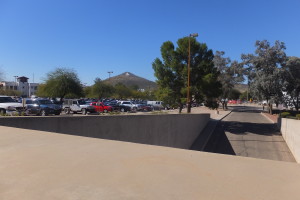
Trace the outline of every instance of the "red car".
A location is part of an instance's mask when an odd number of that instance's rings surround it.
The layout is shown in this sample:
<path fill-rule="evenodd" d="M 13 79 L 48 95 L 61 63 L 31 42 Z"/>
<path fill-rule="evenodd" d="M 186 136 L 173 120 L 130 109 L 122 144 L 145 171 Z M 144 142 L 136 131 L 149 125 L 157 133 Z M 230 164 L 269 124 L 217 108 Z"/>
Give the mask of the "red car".
<path fill-rule="evenodd" d="M 105 112 L 103 113 L 111 112 L 113 110 L 111 106 L 106 106 L 104 103 L 100 102 L 93 102 L 89 104 L 95 108 L 97 112 Z"/>

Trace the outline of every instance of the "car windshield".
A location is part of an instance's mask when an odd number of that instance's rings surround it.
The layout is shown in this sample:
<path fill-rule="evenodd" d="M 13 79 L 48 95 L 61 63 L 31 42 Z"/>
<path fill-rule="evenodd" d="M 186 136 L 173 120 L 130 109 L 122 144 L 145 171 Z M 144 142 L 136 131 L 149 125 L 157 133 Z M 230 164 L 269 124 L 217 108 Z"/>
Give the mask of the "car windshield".
<path fill-rule="evenodd" d="M 4 103 L 13 102 L 17 102 L 15 101 L 10 97 L 0 97 L 0 103 Z"/>
<path fill-rule="evenodd" d="M 87 103 L 83 100 L 78 100 L 78 104 L 81 105 L 85 105 Z"/>
<path fill-rule="evenodd" d="M 54 104 L 49 100 L 38 100 L 39 104 Z"/>

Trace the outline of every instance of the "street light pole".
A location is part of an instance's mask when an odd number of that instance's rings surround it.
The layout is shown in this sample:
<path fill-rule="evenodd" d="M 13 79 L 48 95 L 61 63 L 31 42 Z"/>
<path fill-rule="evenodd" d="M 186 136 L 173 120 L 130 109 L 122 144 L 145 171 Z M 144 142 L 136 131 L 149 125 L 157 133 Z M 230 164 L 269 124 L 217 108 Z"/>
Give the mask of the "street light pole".
<path fill-rule="evenodd" d="M 198 33 L 192 33 L 194 34 L 190 34 L 188 38 L 189 45 L 188 48 L 188 73 L 187 88 L 187 113 L 190 113 L 191 111 L 191 105 L 190 90 L 190 67 L 191 57 L 190 53 L 191 55 L 190 50 L 191 46 L 190 42 L 191 44 L 190 39 L 192 37 L 198 37 Z"/>
<path fill-rule="evenodd" d="M 109 76 L 109 80 L 110 78 L 111 73 L 114 73 L 112 72 L 114 71 L 110 71 L 108 72 Z"/>
<path fill-rule="evenodd" d="M 12 76 L 15 78 L 15 82 L 17 82 L 17 80 L 18 76 Z"/>

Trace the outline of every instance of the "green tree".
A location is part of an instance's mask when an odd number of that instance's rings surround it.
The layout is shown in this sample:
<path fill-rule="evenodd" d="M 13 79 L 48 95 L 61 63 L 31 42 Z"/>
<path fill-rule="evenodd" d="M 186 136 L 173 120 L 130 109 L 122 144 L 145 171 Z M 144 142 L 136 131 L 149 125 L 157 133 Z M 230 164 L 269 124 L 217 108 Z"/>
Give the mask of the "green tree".
<path fill-rule="evenodd" d="M 208 100 L 214 96 L 206 96 L 210 93 L 205 93 L 203 84 L 206 80 L 203 79 L 209 74 L 215 74 L 212 75 L 209 83 L 217 83 L 217 72 L 213 64 L 213 52 L 207 48 L 206 44 L 201 44 L 194 38 L 185 37 L 178 40 L 176 50 L 174 44 L 170 41 L 164 42 L 161 47 L 161 54 L 162 60 L 158 58 L 155 59 L 152 65 L 157 79 L 157 83 L 159 87 L 157 94 L 166 104 L 173 105 L 177 104 L 179 108 L 179 112 L 181 112 L 184 102 L 186 102 L 187 86 L 187 70 L 188 56 L 189 38 L 191 43 L 190 50 L 191 48 L 190 81 L 190 87 L 191 95 L 195 101 Z"/>
<path fill-rule="evenodd" d="M 84 96 L 88 98 L 95 98 L 95 97 L 92 92 L 92 86 L 87 86 L 83 88 Z"/>
<path fill-rule="evenodd" d="M 119 83 L 117 83 L 114 88 L 115 88 L 115 91 L 114 96 L 119 99 L 126 99 L 132 97 L 132 90 L 124 85 L 125 84 Z"/>
<path fill-rule="evenodd" d="M 289 57 L 285 67 L 284 68 L 284 91 L 286 92 L 285 99 L 286 103 L 295 107 L 296 110 L 299 111 L 300 103 L 300 58 L 296 57 Z"/>
<path fill-rule="evenodd" d="M 219 97 L 220 97 L 223 109 L 227 109 L 227 102 L 229 102 L 225 100 L 231 99 L 230 95 L 231 95 L 234 89 L 233 88 L 235 84 L 240 83 L 244 81 L 244 70 L 243 65 L 239 63 L 236 61 L 231 62 L 230 58 L 226 57 L 224 57 L 225 52 L 221 51 L 216 51 L 214 59 L 214 63 L 220 73 L 219 78 L 220 83 L 221 81 L 222 87 L 222 92 L 221 92 Z"/>
<path fill-rule="evenodd" d="M 282 42 L 276 41 L 274 46 L 271 46 L 267 39 L 262 41 L 256 41 L 255 45 L 256 47 L 255 54 L 242 55 L 243 62 L 248 68 L 249 75 L 250 77 L 249 81 L 251 93 L 256 97 L 266 99 L 268 103 L 269 111 L 272 115 L 272 103 L 278 104 L 283 95 L 282 92 L 283 87 L 282 72 L 282 66 L 284 66 L 286 62 L 287 58 L 284 50 L 286 49 L 285 44 Z"/>
<path fill-rule="evenodd" d="M 229 93 L 228 98 L 229 99 L 231 99 L 236 100 L 240 98 L 241 92 L 236 89 L 233 88 Z"/>
<path fill-rule="evenodd" d="M 83 96 L 83 89 L 80 81 L 77 74 L 74 70 L 66 68 L 58 68 L 53 71 L 48 73 L 44 83 L 44 85 L 41 89 L 41 93 L 45 96 L 50 97 L 59 97 L 62 99 L 61 100 L 66 97 L 79 97 Z"/>
<path fill-rule="evenodd" d="M 239 97 L 240 99 L 246 101 L 244 100 L 249 101 L 247 100 L 252 99 L 252 95 L 247 91 L 245 91 L 241 93 Z"/>
<path fill-rule="evenodd" d="M 21 96 L 21 92 L 20 91 L 12 90 L 8 90 L 0 89 L 0 95 L 15 96 Z"/>
<path fill-rule="evenodd" d="M 104 98 L 111 97 L 114 92 L 114 87 L 103 82 L 100 78 L 96 78 L 94 81 L 94 85 L 92 87 L 92 92 L 93 96 L 94 96 L 99 99 Z"/>

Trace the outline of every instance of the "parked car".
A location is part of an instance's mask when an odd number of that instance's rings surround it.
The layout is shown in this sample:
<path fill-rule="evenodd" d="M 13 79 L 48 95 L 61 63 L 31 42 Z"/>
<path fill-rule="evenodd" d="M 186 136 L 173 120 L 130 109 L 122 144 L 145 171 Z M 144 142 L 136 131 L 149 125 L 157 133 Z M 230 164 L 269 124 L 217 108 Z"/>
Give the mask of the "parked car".
<path fill-rule="evenodd" d="M 50 114 L 59 115 L 60 115 L 61 111 L 61 106 L 53 103 L 48 99 L 40 98 L 36 98 L 34 99 L 25 99 L 25 109 L 26 115 L 34 114 L 37 115 L 45 116 Z"/>
<path fill-rule="evenodd" d="M 152 105 L 155 110 L 160 110 L 165 109 L 163 105 L 163 102 L 161 101 L 147 101 L 147 104 Z"/>
<path fill-rule="evenodd" d="M 71 112 L 75 114 L 78 112 L 79 112 L 85 115 L 88 113 L 95 113 L 96 111 L 96 110 L 93 106 L 86 104 L 86 102 L 84 100 L 80 99 L 65 99 L 63 103 L 63 109 L 66 114 L 70 114 Z"/>
<path fill-rule="evenodd" d="M 105 112 L 103 113 L 111 112 L 113 110 L 112 107 L 113 106 L 106 105 L 102 102 L 91 102 L 89 105 L 93 106 L 96 110 L 98 112 Z"/>
<path fill-rule="evenodd" d="M 154 107 L 152 105 L 148 104 L 139 104 L 138 109 L 140 111 L 147 111 L 145 112 L 149 111 L 153 111 L 154 109 Z"/>
<path fill-rule="evenodd" d="M 115 102 L 108 102 L 104 103 L 104 104 L 112 107 L 113 111 L 127 112 L 131 111 L 131 107 L 119 104 Z"/>
<path fill-rule="evenodd" d="M 131 101 L 119 101 L 118 103 L 119 105 L 123 105 L 131 108 L 131 111 L 137 110 L 137 105 L 132 103 Z"/>
<path fill-rule="evenodd" d="M 15 100 L 8 96 L 2 96 L 1 94 L 0 99 L 0 114 L 13 113 L 18 113 L 20 114 L 23 110 L 23 106 L 22 104 L 15 101 Z"/>

